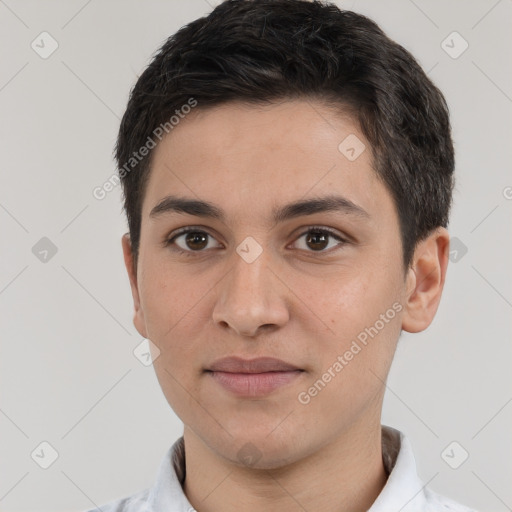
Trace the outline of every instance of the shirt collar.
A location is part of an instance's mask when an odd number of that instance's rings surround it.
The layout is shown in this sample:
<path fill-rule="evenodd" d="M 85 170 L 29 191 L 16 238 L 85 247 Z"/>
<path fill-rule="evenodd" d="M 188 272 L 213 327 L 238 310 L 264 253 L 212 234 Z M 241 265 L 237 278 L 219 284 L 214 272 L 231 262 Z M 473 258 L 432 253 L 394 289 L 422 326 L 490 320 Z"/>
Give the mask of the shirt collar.
<path fill-rule="evenodd" d="M 392 510 L 403 512 L 410 512 L 422 510 L 427 510 L 427 497 L 425 491 L 425 486 L 418 476 L 416 470 L 416 464 L 411 445 L 409 441 L 400 431 L 388 426 L 382 426 L 382 453 L 384 466 L 388 474 L 387 482 L 368 512 L 388 512 Z"/>
<path fill-rule="evenodd" d="M 409 512 L 428 509 L 426 487 L 417 475 L 415 460 L 409 440 L 399 431 L 391 427 L 382 426 L 382 453 L 384 466 L 388 474 L 387 482 L 368 512 L 386 512 L 392 511 Z M 169 449 L 160 466 L 155 484 L 149 491 L 147 498 L 147 510 L 165 510 L 169 512 L 191 512 L 195 510 L 188 500 L 183 491 L 183 484 L 185 480 L 185 459 L 184 440 L 181 436 Z"/>

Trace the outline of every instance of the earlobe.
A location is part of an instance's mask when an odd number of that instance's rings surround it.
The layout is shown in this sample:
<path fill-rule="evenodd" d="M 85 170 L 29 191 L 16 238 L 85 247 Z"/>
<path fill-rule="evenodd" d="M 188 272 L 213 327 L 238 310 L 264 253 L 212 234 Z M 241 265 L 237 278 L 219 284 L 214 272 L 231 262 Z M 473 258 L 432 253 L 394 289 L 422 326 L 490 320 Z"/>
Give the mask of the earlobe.
<path fill-rule="evenodd" d="M 448 262 L 449 248 L 449 235 L 446 229 L 440 227 L 433 232 L 425 239 L 419 242 L 415 250 L 411 266 L 408 271 L 404 301 L 405 309 L 402 319 L 402 329 L 411 333 L 423 331 L 431 324 L 440 302 L 445 280 Z"/>
<path fill-rule="evenodd" d="M 122 246 L 125 265 L 128 274 L 134 305 L 134 317 L 133 319 L 134 325 L 141 336 L 147 338 L 144 315 L 141 305 L 137 275 L 137 269 L 135 268 L 131 242 L 129 233 L 125 233 L 122 237 Z"/>

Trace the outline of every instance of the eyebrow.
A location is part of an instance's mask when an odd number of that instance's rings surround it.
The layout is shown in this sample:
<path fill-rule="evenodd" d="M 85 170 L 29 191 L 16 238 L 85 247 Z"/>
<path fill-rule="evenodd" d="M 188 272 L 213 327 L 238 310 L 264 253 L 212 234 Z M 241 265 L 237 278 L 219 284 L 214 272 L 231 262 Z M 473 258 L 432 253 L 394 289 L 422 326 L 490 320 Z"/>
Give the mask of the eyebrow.
<path fill-rule="evenodd" d="M 272 218 L 275 223 L 283 222 L 297 217 L 311 215 L 324 212 L 338 212 L 358 217 L 369 219 L 370 215 L 361 207 L 344 197 L 335 195 L 327 195 L 329 196 L 301 200 L 278 207 L 275 207 L 272 212 Z M 164 214 L 173 213 L 180 213 L 195 216 L 214 219 L 225 222 L 226 216 L 222 209 L 207 201 L 171 196 L 164 197 L 149 213 L 150 218 L 157 218 Z"/>

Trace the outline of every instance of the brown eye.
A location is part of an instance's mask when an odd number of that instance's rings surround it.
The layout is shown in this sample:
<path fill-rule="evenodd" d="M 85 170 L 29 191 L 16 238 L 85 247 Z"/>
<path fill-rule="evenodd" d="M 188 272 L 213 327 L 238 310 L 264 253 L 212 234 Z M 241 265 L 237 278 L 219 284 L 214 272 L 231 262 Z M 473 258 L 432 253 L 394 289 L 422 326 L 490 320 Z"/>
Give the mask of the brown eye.
<path fill-rule="evenodd" d="M 220 247 L 220 244 L 215 245 L 215 239 L 208 233 L 204 231 L 196 229 L 189 228 L 182 230 L 173 236 L 166 242 L 165 246 L 173 246 L 176 251 L 189 253 L 200 252 L 204 252 L 205 249 L 216 247 Z"/>
<path fill-rule="evenodd" d="M 339 248 L 347 242 L 339 235 L 326 228 L 310 228 L 297 239 L 303 242 L 297 248 L 310 252 L 326 253 L 333 251 L 328 250 L 337 246 Z"/>
<path fill-rule="evenodd" d="M 185 237 L 185 243 L 189 249 L 198 250 L 204 249 L 207 245 L 208 241 L 208 234 L 201 232 L 188 232 Z"/>
<path fill-rule="evenodd" d="M 326 248 L 328 244 L 328 240 L 330 235 L 317 231 L 310 231 L 307 235 L 306 240 L 306 244 L 312 249 L 316 251 L 320 251 Z"/>

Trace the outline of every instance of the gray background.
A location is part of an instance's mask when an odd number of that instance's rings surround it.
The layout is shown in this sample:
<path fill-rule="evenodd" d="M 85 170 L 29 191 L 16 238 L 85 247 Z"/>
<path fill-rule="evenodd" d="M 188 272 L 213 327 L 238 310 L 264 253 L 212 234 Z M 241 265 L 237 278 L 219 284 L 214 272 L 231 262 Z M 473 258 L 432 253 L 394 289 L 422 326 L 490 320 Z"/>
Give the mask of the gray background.
<path fill-rule="evenodd" d="M 209 12 L 215 3 L 202 0 L 174 1 L 56 1 L 0 0 L 0 102 L 1 172 L 0 205 L 1 239 L 0 307 L 2 312 L 0 374 L 0 511 L 79 511 L 150 486 L 167 447 L 182 433 L 182 425 L 164 399 L 151 366 L 144 366 L 132 353 L 142 340 L 132 325 L 132 299 L 122 259 L 120 237 L 126 230 L 118 187 L 100 202 L 91 193 L 114 173 L 112 149 L 130 88 L 162 42 L 184 24 Z M 382 422 L 399 428 L 410 437 L 418 462 L 419 474 L 433 489 L 484 511 L 512 511 L 511 458 L 512 408 L 510 318 L 512 304 L 511 243 L 512 177 L 510 173 L 512 90 L 511 49 L 512 1 L 401 0 L 361 1 L 337 2 L 373 18 L 395 39 L 412 52 L 445 94 L 451 109 L 457 155 L 457 187 L 450 229 L 456 243 L 438 316 L 426 333 L 402 336 L 389 380 Z M 31 48 L 32 41 L 47 52 L 52 42 L 38 35 L 45 30 L 58 42 L 58 49 L 45 60 Z M 51 453 L 38 445 L 47 440 L 59 454 L 48 470 L 39 466 Z M 52 241 L 58 252 L 44 256 L 45 237 Z M 465 43 L 451 32 L 457 31 L 470 46 L 455 59 Z M 456 469 L 449 467 L 461 462 L 465 449 L 470 457 Z M 449 459 L 440 455 L 453 440 L 459 444 L 448 448 Z"/>

